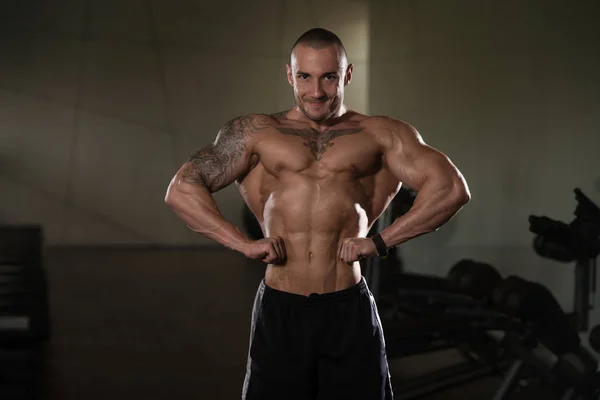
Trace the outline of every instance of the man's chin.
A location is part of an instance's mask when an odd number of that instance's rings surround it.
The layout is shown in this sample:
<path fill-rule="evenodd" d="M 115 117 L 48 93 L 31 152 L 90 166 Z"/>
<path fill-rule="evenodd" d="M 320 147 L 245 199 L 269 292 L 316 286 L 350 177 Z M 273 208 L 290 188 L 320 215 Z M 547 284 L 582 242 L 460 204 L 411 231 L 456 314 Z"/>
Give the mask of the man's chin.
<path fill-rule="evenodd" d="M 328 118 L 328 114 L 320 114 L 322 115 L 310 116 L 310 119 L 315 122 L 320 122 L 324 121 Z"/>
<path fill-rule="evenodd" d="M 307 117 L 311 120 L 315 122 L 318 122 L 326 120 L 329 116 L 331 112 L 317 112 L 319 113 L 311 112 L 305 109 L 305 116 Z"/>

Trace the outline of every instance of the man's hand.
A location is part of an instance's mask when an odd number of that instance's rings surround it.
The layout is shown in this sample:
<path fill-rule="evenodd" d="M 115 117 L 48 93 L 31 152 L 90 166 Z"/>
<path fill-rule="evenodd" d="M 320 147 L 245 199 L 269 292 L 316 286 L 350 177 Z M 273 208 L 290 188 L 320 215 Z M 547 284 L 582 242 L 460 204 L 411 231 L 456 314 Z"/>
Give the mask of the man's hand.
<path fill-rule="evenodd" d="M 355 261 L 377 255 L 378 253 L 375 244 L 371 239 L 367 238 L 348 238 L 343 241 L 340 251 L 340 259 L 345 262 L 349 264 Z"/>
<path fill-rule="evenodd" d="M 247 247 L 244 252 L 244 255 L 249 258 L 259 260 L 266 263 L 277 264 L 281 264 L 285 263 L 287 256 L 285 244 L 281 237 L 276 236 L 262 239 L 248 243 Z"/>

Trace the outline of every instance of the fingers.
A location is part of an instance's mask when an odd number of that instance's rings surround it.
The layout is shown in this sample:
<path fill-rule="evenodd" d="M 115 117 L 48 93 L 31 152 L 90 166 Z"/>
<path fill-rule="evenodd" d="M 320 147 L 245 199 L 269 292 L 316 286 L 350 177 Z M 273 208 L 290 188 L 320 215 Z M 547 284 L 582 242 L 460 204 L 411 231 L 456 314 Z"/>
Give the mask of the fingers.
<path fill-rule="evenodd" d="M 341 258 L 343 262 L 350 263 L 356 261 L 356 249 L 352 239 L 345 239 L 342 244 L 341 254 Z"/>
<path fill-rule="evenodd" d="M 346 238 L 342 243 L 339 254 L 341 260 L 345 262 L 350 264 L 363 258 L 368 254 L 368 251 L 365 251 L 362 239 L 350 238 Z"/>
<path fill-rule="evenodd" d="M 347 239 L 344 243 L 344 261 L 348 263 L 350 262 L 350 241 L 348 240 Z"/>
<path fill-rule="evenodd" d="M 271 238 L 269 238 L 271 247 L 274 252 L 276 258 L 274 260 L 281 259 L 281 250 L 278 241 L 279 240 L 275 237 Z"/>
<path fill-rule="evenodd" d="M 273 237 L 274 241 L 273 242 L 274 248 L 277 254 L 278 259 L 274 261 L 276 261 L 281 263 L 285 261 L 286 257 L 286 255 L 285 246 L 283 238 L 279 237 Z"/>
<path fill-rule="evenodd" d="M 287 256 L 283 239 L 280 237 L 271 237 L 266 239 L 265 246 L 265 255 L 262 261 L 268 263 L 280 264 L 284 262 Z"/>
<path fill-rule="evenodd" d="M 258 252 L 255 252 L 252 258 L 259 259 L 266 263 L 279 264 L 284 264 L 287 260 L 287 252 L 283 238 L 276 236 L 263 239 L 256 242 Z M 346 238 L 341 244 L 338 255 L 339 259 L 349 264 L 351 264 L 364 258 L 373 255 L 371 250 L 365 243 L 366 239 L 356 238 Z"/>
<path fill-rule="evenodd" d="M 277 253 L 280 261 L 281 261 L 285 260 L 286 256 L 285 247 L 283 239 L 280 237 L 276 237 L 276 241 L 275 241 Z"/>
<path fill-rule="evenodd" d="M 285 245 L 285 241 L 282 239 L 284 238 L 279 238 L 279 243 L 282 253 L 282 260 L 284 263 L 287 259 L 287 251 Z"/>
<path fill-rule="evenodd" d="M 274 263 L 274 261 L 278 259 L 278 256 L 274 248 L 272 247 L 271 247 L 267 249 L 265 257 L 262 260 L 263 262 L 268 263 Z"/>

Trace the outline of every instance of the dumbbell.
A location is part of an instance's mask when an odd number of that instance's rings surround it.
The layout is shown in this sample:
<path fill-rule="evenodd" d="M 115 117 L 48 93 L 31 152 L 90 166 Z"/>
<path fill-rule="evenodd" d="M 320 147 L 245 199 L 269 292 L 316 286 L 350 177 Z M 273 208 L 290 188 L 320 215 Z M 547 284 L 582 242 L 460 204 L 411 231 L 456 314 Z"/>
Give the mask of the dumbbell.
<path fill-rule="evenodd" d="M 502 277 L 498 271 L 491 265 L 483 262 L 479 262 L 469 259 L 463 259 L 454 265 L 450 270 L 447 277 L 450 282 L 466 294 L 476 299 L 482 299 L 490 295 L 499 283 L 502 282 Z"/>
<path fill-rule="evenodd" d="M 580 343 L 577 333 L 570 323 L 568 318 L 557 301 L 549 290 L 541 284 L 529 281 L 516 276 L 509 276 L 494 289 L 492 296 L 493 307 L 506 314 L 534 324 L 537 328 L 540 341 L 553 352 L 560 355 L 578 348 Z"/>

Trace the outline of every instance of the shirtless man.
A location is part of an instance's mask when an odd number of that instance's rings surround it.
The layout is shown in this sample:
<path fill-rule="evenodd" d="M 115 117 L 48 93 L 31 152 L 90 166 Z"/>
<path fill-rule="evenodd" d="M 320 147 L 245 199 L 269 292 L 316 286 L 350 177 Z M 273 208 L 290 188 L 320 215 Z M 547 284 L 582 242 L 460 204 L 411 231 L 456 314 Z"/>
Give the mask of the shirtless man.
<path fill-rule="evenodd" d="M 245 255 L 268 264 L 254 303 L 246 377 L 243 386 L 243 398 L 249 400 L 339 399 L 386 400 L 393 398 L 382 330 L 375 302 L 360 271 L 359 259 L 385 254 L 387 250 L 417 236 L 434 231 L 453 217 L 471 197 L 461 174 L 445 155 L 425 144 L 418 132 L 405 122 L 386 117 L 370 117 L 347 109 L 343 102 L 344 88 L 351 82 L 353 66 L 348 63 L 344 47 L 336 35 L 324 29 L 312 29 L 301 36 L 293 47 L 286 77 L 294 91 L 296 107 L 275 115 L 248 115 L 235 118 L 224 125 L 213 143 L 201 149 L 187 160 L 170 183 L 165 200 L 192 230 Z M 254 242 L 222 217 L 211 194 L 235 182 L 248 206 L 260 222 L 265 238 Z M 373 238 L 366 237 L 370 228 L 399 190 L 402 183 L 419 192 L 412 209 Z"/>

